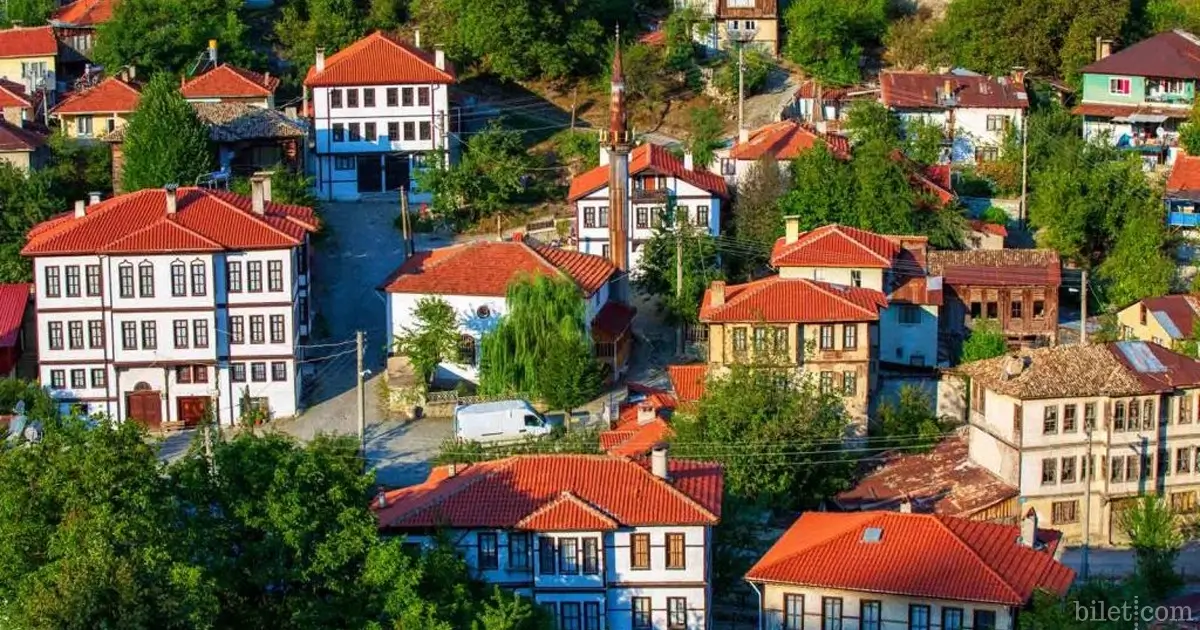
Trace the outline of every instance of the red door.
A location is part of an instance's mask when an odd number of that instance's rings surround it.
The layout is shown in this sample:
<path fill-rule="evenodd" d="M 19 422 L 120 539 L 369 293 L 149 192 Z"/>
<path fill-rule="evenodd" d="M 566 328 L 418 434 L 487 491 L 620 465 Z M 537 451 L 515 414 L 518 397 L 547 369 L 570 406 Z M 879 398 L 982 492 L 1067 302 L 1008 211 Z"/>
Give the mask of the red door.
<path fill-rule="evenodd" d="M 162 413 L 161 398 L 158 391 L 150 390 L 139 390 L 127 394 L 126 398 L 128 418 L 141 423 L 151 429 L 160 429 L 162 422 Z"/>
<path fill-rule="evenodd" d="M 194 396 L 190 397 L 181 397 L 177 399 L 178 411 L 178 419 L 182 422 L 185 427 L 193 427 L 199 424 L 203 420 L 206 408 L 210 400 L 208 397 L 200 396 Z"/>

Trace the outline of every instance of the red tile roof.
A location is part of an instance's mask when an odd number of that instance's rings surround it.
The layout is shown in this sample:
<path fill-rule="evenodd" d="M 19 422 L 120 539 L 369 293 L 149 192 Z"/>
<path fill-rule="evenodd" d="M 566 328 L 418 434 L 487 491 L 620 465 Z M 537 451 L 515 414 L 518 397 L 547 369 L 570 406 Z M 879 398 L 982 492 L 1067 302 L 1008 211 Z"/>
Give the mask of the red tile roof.
<path fill-rule="evenodd" d="M 1085 73 L 1188 79 L 1193 79 L 1200 74 L 1200 44 L 1194 36 L 1180 29 L 1161 33 L 1132 45 L 1084 67 L 1081 71 Z"/>
<path fill-rule="evenodd" d="M 25 109 L 32 107 L 32 104 L 27 95 L 23 86 L 17 83 L 0 78 L 0 108 L 19 107 Z"/>
<path fill-rule="evenodd" d="M 938 96 L 949 80 L 957 108 L 993 108 L 1026 109 L 1030 105 L 1024 86 L 1007 77 L 963 76 L 952 74 L 932 74 L 909 72 L 884 72 L 880 74 L 881 102 L 891 108 L 945 108 Z"/>
<path fill-rule="evenodd" d="M 182 186 L 177 193 L 177 212 L 173 215 L 166 213 L 166 191 L 162 189 L 146 189 L 114 197 L 87 207 L 85 216 L 77 219 L 73 213 L 65 213 L 34 226 L 21 254 L 29 256 L 107 253 L 141 253 L 187 251 L 232 251 L 285 248 L 301 244 L 305 234 L 318 229 L 318 220 L 311 208 L 267 202 L 264 216 L 253 213 L 250 198 L 229 192 Z"/>
<path fill-rule="evenodd" d="M 662 46 L 666 44 L 667 38 L 666 30 L 659 29 L 642 35 L 639 39 L 639 43 L 651 46 Z"/>
<path fill-rule="evenodd" d="M 892 451 L 881 455 L 878 467 L 861 479 L 855 487 L 836 496 L 835 503 L 842 511 L 875 510 L 898 510 L 904 500 L 908 500 L 914 512 L 966 517 L 1018 495 L 1018 490 L 984 468 L 969 461 L 967 439 L 957 434 L 946 438 L 926 453 Z"/>
<path fill-rule="evenodd" d="M 879 319 L 879 311 L 887 306 L 887 297 L 882 293 L 873 289 L 839 286 L 807 279 L 771 277 L 739 285 L 725 286 L 725 303 L 713 306 L 713 287 L 706 290 L 699 313 L 700 321 L 706 323 L 741 322 L 796 323 L 875 321 Z"/>
<path fill-rule="evenodd" d="M 877 234 L 856 228 L 834 224 L 824 226 L 799 234 L 795 242 L 787 243 L 785 238 L 778 239 L 772 249 L 771 266 L 780 267 L 790 266 L 890 268 L 901 250 L 901 237 Z M 921 237 L 902 237 L 908 239 Z"/>
<path fill-rule="evenodd" d="M 614 342 L 629 330 L 636 312 L 635 308 L 621 302 L 609 301 L 596 315 L 591 323 L 593 339 L 602 342 Z"/>
<path fill-rule="evenodd" d="M 1166 193 L 1200 192 L 1200 156 L 1193 156 L 1181 153 L 1176 158 L 1171 172 L 1166 184 Z"/>
<path fill-rule="evenodd" d="M 26 152 L 33 151 L 44 145 L 47 139 L 43 134 L 12 124 L 0 117 L 0 152 Z"/>
<path fill-rule="evenodd" d="M 1071 586 L 1075 572 L 1055 560 L 1050 552 L 1022 545 L 1019 541 L 1020 528 L 945 516 L 886 512 L 840 513 L 809 512 L 803 515 L 749 571 L 747 580 L 960 601 L 997 603 L 1017 607 L 1024 605 L 1038 589 L 1061 595 Z M 864 533 L 869 527 L 880 530 L 879 542 L 864 542 Z"/>
<path fill-rule="evenodd" d="M 65 99 L 50 111 L 55 114 L 116 113 L 131 113 L 136 109 L 140 96 L 140 89 L 115 77 L 110 77 L 92 87 L 67 95 Z"/>
<path fill-rule="evenodd" d="M 1146 115 L 1159 115 L 1182 120 L 1188 118 L 1190 110 L 1152 105 L 1116 105 L 1093 103 L 1082 103 L 1075 106 L 1071 111 L 1072 115 L 1083 116 L 1114 117 L 1127 117 L 1139 114 Z"/>
<path fill-rule="evenodd" d="M 620 457 L 575 454 L 571 455 L 527 455 L 458 466 L 452 477 L 447 466 L 435 468 L 426 482 L 386 493 L 387 506 L 377 509 L 380 529 L 390 530 L 447 526 L 458 528 L 482 527 L 558 531 L 593 529 L 610 521 L 620 526 L 687 525 L 712 525 L 719 521 L 724 478 L 719 464 L 677 460 L 669 461 L 669 481 L 654 476 L 643 463 Z"/>
<path fill-rule="evenodd" d="M 58 55 L 58 43 L 51 26 L 40 27 L 19 27 L 0 30 L 0 58 L 48 57 Z"/>
<path fill-rule="evenodd" d="M 187 81 L 181 87 L 180 91 L 183 96 L 190 99 L 207 98 L 237 98 L 268 97 L 272 95 L 280 82 L 279 78 L 236 67 L 226 64 L 222 64 L 204 73 Z"/>
<path fill-rule="evenodd" d="M 630 156 L 629 172 L 631 176 L 646 172 L 655 173 L 675 177 L 692 185 L 724 198 L 729 195 L 724 179 L 720 176 L 704 170 L 686 170 L 682 161 L 660 145 L 643 144 L 633 149 Z M 572 202 L 607 186 L 609 181 L 609 166 L 600 166 L 572 178 L 567 199 Z"/>
<path fill-rule="evenodd" d="M 793 120 L 782 120 L 751 131 L 747 143 L 737 143 L 730 151 L 730 159 L 755 161 L 770 153 L 776 160 L 792 160 L 799 156 L 802 152 L 822 144 L 834 155 L 842 159 L 848 159 L 851 151 L 849 142 L 845 137 L 832 134 L 822 134 Z"/>
<path fill-rule="evenodd" d="M 26 283 L 17 284 L 0 284 L 0 347 L 7 348 L 14 347 L 18 342 L 27 305 L 30 298 L 31 285 Z"/>
<path fill-rule="evenodd" d="M 631 457 L 639 457 L 647 455 L 655 445 L 668 440 L 673 433 L 664 416 L 676 407 L 678 403 L 675 397 L 661 390 L 631 383 L 627 386 L 631 394 L 630 401 L 621 405 L 618 419 L 609 430 L 602 432 L 599 437 L 602 450 L 612 455 Z M 639 421 L 640 409 L 650 412 L 650 416 L 644 421 Z"/>
<path fill-rule="evenodd" d="M 933 251 L 928 254 L 929 274 L 943 276 L 945 284 L 953 286 L 1050 286 L 1057 287 L 1061 285 L 1061 262 L 1057 252 L 1046 249 L 1000 249 L 994 250 L 950 251 Z"/>
<path fill-rule="evenodd" d="M 512 279 L 521 274 L 563 274 L 573 280 L 586 295 L 592 295 L 611 279 L 617 269 L 603 257 L 546 246 L 533 247 L 523 242 L 474 241 L 415 254 L 388 278 L 381 290 L 391 293 L 494 296 L 503 298 Z"/>
<path fill-rule="evenodd" d="M 304 82 L 307 87 L 323 87 L 347 85 L 372 85 L 426 83 L 447 84 L 455 83 L 456 78 L 453 69 L 448 66 L 446 70 L 436 68 L 434 55 L 380 32 L 376 32 L 349 45 L 326 59 L 324 71 L 318 72 L 315 66 L 309 69 Z"/>
<path fill-rule="evenodd" d="M 910 170 L 910 178 L 913 184 L 920 190 L 933 196 L 943 205 L 951 202 L 957 198 L 957 194 L 952 190 L 950 165 L 935 165 L 922 168 L 914 164 Z"/>
<path fill-rule="evenodd" d="M 114 11 L 115 0 L 76 0 L 76 1 L 63 6 L 53 14 L 52 21 L 75 26 L 96 26 L 110 20 Z"/>
<path fill-rule="evenodd" d="M 1005 226 L 976 219 L 968 221 L 972 230 L 986 234 L 990 234 L 1002 237 L 1007 237 L 1008 233 Z"/>
<path fill-rule="evenodd" d="M 686 365 L 671 365 L 667 366 L 668 377 L 671 383 L 672 388 L 681 403 L 700 401 L 704 393 L 707 379 L 707 364 L 688 364 Z"/>
<path fill-rule="evenodd" d="M 1174 339 L 1187 339 L 1192 337 L 1195 325 L 1200 319 L 1200 295 L 1190 295 L 1176 294 L 1142 299 L 1139 304 L 1157 318 L 1160 316 L 1165 317 L 1175 330 L 1167 329 L 1167 333 Z"/>

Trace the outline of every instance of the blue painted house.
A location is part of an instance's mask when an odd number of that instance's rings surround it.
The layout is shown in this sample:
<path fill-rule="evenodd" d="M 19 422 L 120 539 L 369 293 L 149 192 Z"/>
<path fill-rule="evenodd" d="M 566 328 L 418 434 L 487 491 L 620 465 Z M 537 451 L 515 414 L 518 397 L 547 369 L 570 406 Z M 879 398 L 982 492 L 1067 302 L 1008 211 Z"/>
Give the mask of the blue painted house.
<path fill-rule="evenodd" d="M 1112 43 L 1106 40 L 1097 40 L 1097 61 L 1083 68 L 1082 99 L 1072 112 L 1082 116 L 1084 137 L 1089 140 L 1105 138 L 1113 144 L 1142 154 L 1148 168 L 1173 163 L 1178 152 L 1178 129 L 1188 116 L 1195 99 L 1196 80 L 1200 78 L 1200 38 L 1181 29 L 1158 34 L 1115 53 L 1111 53 Z"/>

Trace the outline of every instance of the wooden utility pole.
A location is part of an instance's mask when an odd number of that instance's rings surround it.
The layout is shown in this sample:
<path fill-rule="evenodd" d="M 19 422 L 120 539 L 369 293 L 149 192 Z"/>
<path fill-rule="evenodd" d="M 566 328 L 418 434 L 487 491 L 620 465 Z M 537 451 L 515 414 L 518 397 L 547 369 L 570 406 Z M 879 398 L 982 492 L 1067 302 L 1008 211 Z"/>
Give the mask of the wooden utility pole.
<path fill-rule="evenodd" d="M 356 377 L 357 391 L 357 425 L 360 442 L 360 449 L 364 462 L 364 467 L 367 467 L 367 459 L 365 429 L 365 406 L 364 365 L 363 349 L 364 345 L 364 334 L 361 330 L 356 332 L 356 343 L 357 365 Z"/>
<path fill-rule="evenodd" d="M 575 131 L 577 118 L 577 104 L 578 88 L 576 85 L 572 90 L 571 118 L 570 125 L 571 132 Z"/>
<path fill-rule="evenodd" d="M 1022 185 L 1019 217 L 1022 228 L 1026 225 L 1028 215 L 1027 200 L 1028 149 L 1028 144 L 1027 140 L 1028 130 L 1028 121 L 1024 116 L 1022 119 Z"/>
<path fill-rule="evenodd" d="M 404 250 L 403 259 L 406 260 L 413 255 L 411 244 L 412 235 L 411 231 L 408 204 L 408 191 L 407 187 L 402 187 L 400 191 L 401 224 L 404 243 Z"/>
<path fill-rule="evenodd" d="M 1087 345 L 1087 329 L 1088 289 L 1088 272 L 1085 268 L 1081 273 L 1081 312 L 1080 335 L 1080 345 Z"/>

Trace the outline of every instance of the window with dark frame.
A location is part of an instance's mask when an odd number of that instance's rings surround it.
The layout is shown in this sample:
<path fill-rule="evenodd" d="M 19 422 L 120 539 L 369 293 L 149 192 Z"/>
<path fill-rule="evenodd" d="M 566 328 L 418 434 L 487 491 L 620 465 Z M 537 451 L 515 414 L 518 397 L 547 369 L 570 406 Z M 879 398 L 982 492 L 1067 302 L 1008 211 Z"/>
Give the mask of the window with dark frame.
<path fill-rule="evenodd" d="M 402 98 L 401 102 L 401 106 L 408 107 L 413 106 L 414 101 L 413 94 L 413 88 L 409 87 L 404 87 L 401 91 Z"/>
<path fill-rule="evenodd" d="M 71 369 L 71 385 L 72 389 L 87 389 L 86 371 L 85 369 Z"/>
<path fill-rule="evenodd" d="M 1116 432 L 1124 431 L 1125 427 L 1125 403 L 1122 401 L 1117 401 L 1113 407 L 1113 417 L 1112 422 L 1113 430 Z"/>
<path fill-rule="evenodd" d="M 769 329 L 765 327 L 756 326 L 752 328 L 753 336 L 753 347 L 756 352 L 762 352 L 766 350 L 768 346 L 768 335 Z"/>
<path fill-rule="evenodd" d="M 82 321 L 70 321 L 68 324 L 68 339 L 70 349 L 78 350 L 84 348 L 84 327 Z"/>
<path fill-rule="evenodd" d="M 1067 404 L 1063 406 L 1062 433 L 1075 432 L 1077 429 L 1077 404 Z"/>
<path fill-rule="evenodd" d="M 171 288 L 172 296 L 179 297 L 187 295 L 186 286 L 186 272 L 184 263 L 180 261 L 176 261 L 170 265 L 171 281 Z"/>
<path fill-rule="evenodd" d="M 636 228 L 649 228 L 649 210 L 643 207 L 635 208 Z"/>
<path fill-rule="evenodd" d="M 232 293 L 239 293 L 243 291 L 242 276 L 242 264 L 238 261 L 227 261 L 226 264 L 228 291 Z"/>
<path fill-rule="evenodd" d="M 271 315 L 269 320 L 270 324 L 270 342 L 274 344 L 281 344 L 286 343 L 285 315 Z"/>
<path fill-rule="evenodd" d="M 586 575 L 594 575 L 599 573 L 599 539 L 594 537 L 587 537 L 582 539 L 583 560 L 582 573 Z"/>
<path fill-rule="evenodd" d="M 1078 500 L 1073 500 L 1069 501 L 1060 501 L 1052 502 L 1051 510 L 1052 524 L 1072 524 L 1078 522 Z"/>
<path fill-rule="evenodd" d="M 377 132 L 377 127 L 375 122 L 365 122 L 363 125 L 363 130 L 364 140 L 370 142 L 374 142 L 378 139 Z"/>
<path fill-rule="evenodd" d="M 579 558 L 578 539 L 574 538 L 558 538 L 559 560 L 559 572 L 563 575 L 577 575 L 579 572 Z"/>
<path fill-rule="evenodd" d="M 245 363 L 232 363 L 230 366 L 230 381 L 236 383 L 242 383 L 246 382 L 246 367 Z"/>
<path fill-rule="evenodd" d="M 359 105 L 358 92 L 358 88 L 346 89 L 346 106 L 350 108 L 357 108 Z"/>
<path fill-rule="evenodd" d="M 1155 406 L 1153 401 L 1148 399 L 1143 402 L 1143 429 L 1149 430 L 1157 427 L 1158 421 L 1157 415 L 1155 413 Z"/>
<path fill-rule="evenodd" d="M 104 320 L 90 320 L 88 324 L 89 348 L 94 349 L 99 349 L 104 347 L 105 343 L 104 324 Z"/>
<path fill-rule="evenodd" d="M 821 350 L 833 350 L 835 346 L 834 339 L 834 325 L 828 324 L 820 325 L 819 334 L 819 346 Z"/>
<path fill-rule="evenodd" d="M 187 320 L 173 320 L 174 347 L 177 349 L 186 349 L 190 346 L 189 324 Z"/>
<path fill-rule="evenodd" d="M 833 391 L 834 372 L 830 371 L 821 371 L 819 377 L 819 391 L 822 393 L 829 393 Z"/>
<path fill-rule="evenodd" d="M 631 599 L 632 621 L 632 626 L 633 630 L 652 630 L 652 610 L 651 599 L 647 597 L 634 597 Z"/>
<path fill-rule="evenodd" d="M 650 552 L 650 538 L 649 534 L 644 533 L 630 534 L 631 569 L 636 570 L 649 570 L 651 565 Z"/>
<path fill-rule="evenodd" d="M 398 106 L 398 88 L 394 87 L 385 88 L 385 105 L 388 107 L 394 107 Z"/>
<path fill-rule="evenodd" d="M 146 298 L 150 298 L 154 297 L 154 284 L 153 265 L 148 262 L 144 262 L 139 265 L 139 297 Z"/>
<path fill-rule="evenodd" d="M 686 598 L 680 597 L 668 597 L 667 602 L 668 630 L 687 630 L 687 605 Z"/>
<path fill-rule="evenodd" d="M 389 142 L 398 142 L 400 139 L 400 127 L 398 122 L 394 121 L 387 122 L 387 134 Z"/>
<path fill-rule="evenodd" d="M 276 260 L 272 260 L 268 262 L 268 290 L 272 292 L 280 292 L 284 290 L 283 271 L 283 265 L 282 261 Z"/>
<path fill-rule="evenodd" d="M 1041 463 L 1042 469 L 1041 481 L 1042 485 L 1052 485 L 1058 482 L 1057 469 L 1057 458 L 1043 458 Z"/>
<path fill-rule="evenodd" d="M 1060 483 L 1074 483 L 1076 480 L 1076 458 L 1073 456 L 1060 458 Z"/>
<path fill-rule="evenodd" d="M 101 269 L 100 265 L 87 265 L 85 268 L 86 282 L 86 291 L 88 296 L 92 297 L 101 296 L 103 292 L 101 277 Z"/>
<path fill-rule="evenodd" d="M 107 373 L 105 368 L 93 368 L 91 371 L 91 378 L 92 388 L 97 389 L 107 387 Z"/>
<path fill-rule="evenodd" d="M 431 140 L 431 126 L 430 122 L 426 121 L 420 121 L 418 124 L 418 128 L 419 140 Z"/>
<path fill-rule="evenodd" d="M 266 382 L 267 378 L 266 369 L 266 362 L 253 362 L 250 364 L 251 370 L 251 382 Z"/>
<path fill-rule="evenodd" d="M 584 228 L 592 228 L 596 227 L 596 222 L 595 207 L 584 207 Z"/>
<path fill-rule="evenodd" d="M 230 316 L 229 321 L 230 327 L 229 332 L 231 344 L 245 344 L 244 316 L 238 316 Z"/>
<path fill-rule="evenodd" d="M 56 298 L 61 296 L 61 286 L 60 267 L 56 266 L 48 266 L 44 268 L 45 288 L 45 293 L 47 297 L 54 297 Z"/>
<path fill-rule="evenodd" d="M 609 227 L 609 210 L 607 206 L 601 206 L 597 208 L 597 226 L 603 228 Z"/>
<path fill-rule="evenodd" d="M 81 297 L 81 286 L 80 265 L 65 265 L 66 289 L 66 297 Z"/>
<path fill-rule="evenodd" d="M 738 327 L 733 329 L 733 349 L 735 353 L 744 353 L 747 349 L 747 331 L 745 327 Z"/>
<path fill-rule="evenodd" d="M 702 205 L 697 207 L 696 210 L 695 225 L 698 227 L 706 228 L 710 226 L 709 206 Z"/>
<path fill-rule="evenodd" d="M 342 90 L 338 89 L 331 89 L 329 92 L 330 108 L 342 108 Z"/>
<path fill-rule="evenodd" d="M 853 324 L 843 324 L 843 349 L 848 350 L 853 350 L 857 348 L 857 325 Z"/>
<path fill-rule="evenodd" d="M 193 296 L 205 296 L 207 292 L 207 281 L 206 270 L 204 262 L 198 260 L 192 262 L 190 267 L 191 273 L 191 291 Z"/>
<path fill-rule="evenodd" d="M 333 123 L 332 128 L 332 138 L 333 142 L 344 142 L 346 137 L 345 134 L 345 125 L 342 123 Z"/>
<path fill-rule="evenodd" d="M 964 612 L 962 608 L 947 607 L 942 608 L 942 623 L 941 630 L 963 630 Z"/>
<path fill-rule="evenodd" d="M 774 327 L 774 351 L 778 353 L 785 353 L 788 351 L 789 335 L 789 330 L 785 327 Z"/>
<path fill-rule="evenodd" d="M 363 88 L 362 98 L 364 107 L 375 107 L 376 103 L 376 99 L 375 88 Z"/>
<path fill-rule="evenodd" d="M 784 620 L 783 630 L 803 630 L 804 622 L 804 596 L 800 594 L 784 594 Z"/>
<path fill-rule="evenodd" d="M 50 389 L 67 389 L 67 370 L 50 370 Z"/>
<path fill-rule="evenodd" d="M 875 600 L 860 600 L 860 621 L 859 626 L 860 630 L 881 630 L 881 616 L 882 602 Z"/>
<path fill-rule="evenodd" d="M 1011 306 L 1010 315 L 1012 319 L 1021 319 L 1022 315 L 1023 303 L 1020 301 L 1012 301 Z"/>
<path fill-rule="evenodd" d="M 408 141 L 415 140 L 416 137 L 415 132 L 415 123 L 411 121 L 404 121 L 403 124 L 403 140 Z"/>
<path fill-rule="evenodd" d="M 136 322 L 122 322 L 122 350 L 137 350 L 137 331 Z"/>
<path fill-rule="evenodd" d="M 822 630 L 842 630 L 842 618 L 843 602 L 842 598 L 832 597 L 822 597 L 822 615 L 821 620 L 822 626 Z"/>
<path fill-rule="evenodd" d="M 682 533 L 666 533 L 666 547 L 665 551 L 666 559 L 666 568 L 676 570 L 686 569 L 686 556 L 685 535 Z"/>
<path fill-rule="evenodd" d="M 157 349 L 157 326 L 155 321 L 143 321 L 141 324 L 142 349 Z"/>
<path fill-rule="evenodd" d="M 356 122 L 347 123 L 348 138 L 350 142 L 357 142 L 362 140 L 361 129 L 360 123 Z"/>
<path fill-rule="evenodd" d="M 583 606 L 584 620 L 584 630 L 601 630 L 600 611 L 600 606 L 599 602 L 584 602 Z"/>
<path fill-rule="evenodd" d="M 973 616 L 973 630 L 995 630 L 996 626 L 996 615 L 995 611 L 983 610 L 975 610 Z"/>
<path fill-rule="evenodd" d="M 252 344 L 264 344 L 266 340 L 265 331 L 265 316 L 261 315 L 251 315 L 249 318 L 249 323 L 250 337 L 249 342 Z"/>
<path fill-rule="evenodd" d="M 271 363 L 271 380 L 274 382 L 287 382 L 287 366 L 286 362 L 278 361 Z"/>
<path fill-rule="evenodd" d="M 494 570 L 499 568 L 499 563 L 497 534 L 493 532 L 481 532 L 477 534 L 478 552 L 478 568 L 481 570 Z"/>
<path fill-rule="evenodd" d="M 857 392 L 857 373 L 854 371 L 843 371 L 842 376 L 842 396 L 855 396 Z"/>
<path fill-rule="evenodd" d="M 192 383 L 192 373 L 191 366 L 185 365 L 176 366 L 175 370 L 176 382 L 182 384 L 188 384 Z"/>
<path fill-rule="evenodd" d="M 556 573 L 555 548 L 555 539 L 545 536 L 538 538 L 538 556 L 539 560 L 538 564 L 539 574 L 544 575 L 553 575 Z"/>
<path fill-rule="evenodd" d="M 201 349 L 209 347 L 208 321 L 204 319 L 197 319 L 193 321 L 193 344 L 195 348 Z"/>
<path fill-rule="evenodd" d="M 417 105 L 422 107 L 430 105 L 430 89 L 427 87 L 417 87 Z"/>
<path fill-rule="evenodd" d="M 1044 434 L 1058 434 L 1058 409 L 1057 405 L 1048 405 L 1044 408 L 1043 431 Z"/>
<path fill-rule="evenodd" d="M 262 278 L 263 270 L 261 261 L 247 261 L 247 288 L 248 292 L 262 292 Z"/>
<path fill-rule="evenodd" d="M 529 534 L 516 532 L 511 532 L 507 534 L 508 538 L 508 568 L 515 570 L 528 570 L 530 561 L 529 554 Z"/>
<path fill-rule="evenodd" d="M 579 602 L 560 602 L 560 617 L 558 630 L 582 630 L 581 625 L 581 611 Z"/>
<path fill-rule="evenodd" d="M 915 605 L 909 604 L 909 630 L 930 630 L 930 607 L 927 605 Z"/>

